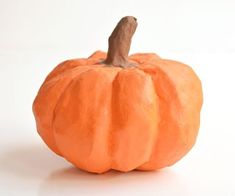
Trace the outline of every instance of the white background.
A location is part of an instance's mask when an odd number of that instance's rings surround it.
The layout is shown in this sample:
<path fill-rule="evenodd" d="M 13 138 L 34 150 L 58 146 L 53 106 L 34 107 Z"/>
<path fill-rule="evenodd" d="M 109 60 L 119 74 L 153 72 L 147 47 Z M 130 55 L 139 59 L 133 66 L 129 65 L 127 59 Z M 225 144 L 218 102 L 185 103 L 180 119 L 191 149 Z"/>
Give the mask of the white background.
<path fill-rule="evenodd" d="M 235 0 L 229 0 L 151 0 L 143 0 L 139 1 L 129 0 L 110 1 L 106 0 L 93 1 L 69 0 L 0 0 L 0 195 L 126 195 L 185 195 L 189 196 L 204 195 L 235 195 L 235 84 Z M 33 100 L 42 82 L 50 70 L 61 61 L 72 58 L 81 57 L 86 57 L 96 50 L 107 50 L 107 38 L 120 18 L 126 15 L 134 15 L 138 20 L 139 25 L 134 37 L 131 52 L 155 52 L 162 57 L 181 61 L 192 66 L 203 82 L 204 103 L 201 115 L 201 125 L 200 132 L 196 145 L 188 155 L 172 167 L 156 172 L 132 172 L 128 173 L 110 172 L 103 175 L 95 175 L 80 171 L 74 168 L 67 162 L 50 151 L 37 134 L 31 108 Z"/>

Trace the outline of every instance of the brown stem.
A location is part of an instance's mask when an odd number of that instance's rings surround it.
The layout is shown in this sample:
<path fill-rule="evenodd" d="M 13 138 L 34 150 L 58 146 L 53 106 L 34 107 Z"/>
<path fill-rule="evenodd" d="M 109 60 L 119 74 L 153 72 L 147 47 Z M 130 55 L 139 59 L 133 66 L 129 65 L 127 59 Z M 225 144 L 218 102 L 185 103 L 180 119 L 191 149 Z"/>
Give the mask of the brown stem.
<path fill-rule="evenodd" d="M 110 36 L 109 39 L 109 46 L 106 60 L 105 61 L 106 64 L 114 66 L 126 67 L 133 66 L 133 64 L 129 62 L 128 61 L 128 54 L 130 49 L 131 41 L 133 35 L 135 31 L 137 26 L 137 22 L 135 17 L 130 16 L 126 16 L 121 19 Z"/>

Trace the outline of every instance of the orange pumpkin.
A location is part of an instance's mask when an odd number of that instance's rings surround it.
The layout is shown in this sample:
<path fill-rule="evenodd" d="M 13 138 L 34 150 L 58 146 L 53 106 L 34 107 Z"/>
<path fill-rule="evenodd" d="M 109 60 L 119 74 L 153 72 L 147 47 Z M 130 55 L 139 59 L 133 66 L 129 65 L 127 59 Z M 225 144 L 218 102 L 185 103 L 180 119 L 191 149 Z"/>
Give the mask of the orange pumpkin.
<path fill-rule="evenodd" d="M 143 170 L 150 170 L 159 169 L 173 164 L 184 156 L 194 145 L 198 133 L 202 100 L 202 90 L 200 80 L 189 66 L 176 61 L 163 59 L 152 53 L 140 53 L 128 56 L 131 40 L 137 26 L 135 17 L 128 16 L 121 19 L 109 39 L 109 47 L 108 54 L 98 51 L 88 58 L 68 60 L 60 64 L 48 75 L 40 89 L 33 104 L 33 109 L 39 134 L 52 151 L 60 155 L 79 168 L 93 173 L 102 173 L 112 169 L 126 172 L 134 169 Z"/>

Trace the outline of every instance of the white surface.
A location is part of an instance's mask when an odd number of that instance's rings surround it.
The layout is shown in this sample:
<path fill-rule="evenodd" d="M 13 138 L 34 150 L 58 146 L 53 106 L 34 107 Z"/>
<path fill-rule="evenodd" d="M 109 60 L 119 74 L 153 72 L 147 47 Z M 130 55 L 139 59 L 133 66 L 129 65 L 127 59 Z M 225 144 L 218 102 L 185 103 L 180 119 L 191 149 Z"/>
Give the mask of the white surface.
<path fill-rule="evenodd" d="M 235 28 L 234 24 L 235 16 L 235 2 L 226 0 L 202 0 L 188 1 L 184 0 L 146 1 L 123 0 L 115 1 L 72 1 L 0 0 L 0 136 L 0 195 L 124 195 L 188 195 L 235 195 L 235 184 L 234 180 L 235 172 L 235 118 Z M 76 57 L 86 57 L 98 49 L 107 50 L 107 39 L 117 21 L 124 15 L 135 15 L 138 19 L 139 25 L 133 40 L 131 52 L 155 52 L 163 57 L 181 61 L 192 66 L 202 80 L 204 93 L 204 103 L 201 118 L 201 126 L 198 140 L 193 150 L 183 159 L 172 167 L 158 172 L 132 172 L 125 174 L 114 172 L 110 172 L 103 175 L 93 175 L 75 169 L 68 163 L 48 150 L 36 132 L 34 119 L 31 110 L 33 100 L 44 78 L 53 67 L 63 60 Z"/>

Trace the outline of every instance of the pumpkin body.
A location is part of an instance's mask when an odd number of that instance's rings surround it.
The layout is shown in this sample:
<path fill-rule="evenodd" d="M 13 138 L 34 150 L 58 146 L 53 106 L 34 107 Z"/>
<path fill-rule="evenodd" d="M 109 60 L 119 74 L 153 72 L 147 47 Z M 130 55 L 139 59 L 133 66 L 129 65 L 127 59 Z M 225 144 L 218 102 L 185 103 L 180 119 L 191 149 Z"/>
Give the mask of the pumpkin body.
<path fill-rule="evenodd" d="M 112 169 L 126 172 L 134 169 L 143 170 L 150 170 L 159 169 L 173 164 L 184 156 L 194 145 L 198 133 L 202 100 L 202 90 L 200 80 L 189 66 L 175 61 L 162 59 L 154 54 L 136 54 L 129 56 L 129 61 L 135 63 L 136 67 L 124 68 L 108 66 L 102 63 L 106 58 L 106 53 L 98 51 L 86 59 L 77 59 L 65 61 L 56 67 L 47 77 L 40 89 L 33 105 L 33 109 L 39 134 L 52 151 L 60 155 L 79 168 L 88 171 L 96 173 L 102 173 Z"/>

